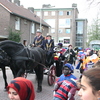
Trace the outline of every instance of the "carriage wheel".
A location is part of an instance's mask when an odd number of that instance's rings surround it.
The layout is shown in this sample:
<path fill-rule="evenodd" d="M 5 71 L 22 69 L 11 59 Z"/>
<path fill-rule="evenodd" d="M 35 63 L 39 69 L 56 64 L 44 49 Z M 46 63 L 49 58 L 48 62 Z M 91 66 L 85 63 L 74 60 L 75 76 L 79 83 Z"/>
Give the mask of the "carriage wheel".
<path fill-rule="evenodd" d="M 48 74 L 48 78 L 47 78 L 49 86 L 51 86 L 55 83 L 56 75 L 56 66 L 52 65 L 51 64 Z"/>

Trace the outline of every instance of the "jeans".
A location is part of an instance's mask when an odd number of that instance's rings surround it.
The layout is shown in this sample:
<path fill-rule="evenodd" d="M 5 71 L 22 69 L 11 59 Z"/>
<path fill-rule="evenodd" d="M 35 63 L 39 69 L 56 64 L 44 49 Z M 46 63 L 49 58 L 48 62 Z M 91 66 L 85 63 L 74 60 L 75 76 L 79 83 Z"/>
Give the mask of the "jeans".
<path fill-rule="evenodd" d="M 62 99 L 55 97 L 53 97 L 53 100 L 62 100 Z"/>

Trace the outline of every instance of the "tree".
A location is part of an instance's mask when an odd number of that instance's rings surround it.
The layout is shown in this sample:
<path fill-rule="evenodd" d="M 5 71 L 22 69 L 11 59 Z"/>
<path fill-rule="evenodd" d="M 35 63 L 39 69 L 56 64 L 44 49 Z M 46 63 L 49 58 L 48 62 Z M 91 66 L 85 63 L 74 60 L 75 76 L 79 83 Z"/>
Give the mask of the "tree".
<path fill-rule="evenodd" d="M 93 25 L 89 26 L 88 31 L 88 43 L 90 43 L 90 41 L 95 40 L 100 40 L 100 18 L 99 20 L 97 16 L 97 19 L 94 19 L 92 24 Z"/>
<path fill-rule="evenodd" d="M 90 8 L 94 7 L 98 8 L 99 11 L 100 9 L 100 0 L 86 0 L 88 4 L 89 9 Z"/>
<path fill-rule="evenodd" d="M 90 5 L 95 5 L 93 4 L 98 5 L 100 4 L 100 0 L 85 0 L 88 1 Z"/>
<path fill-rule="evenodd" d="M 23 34 L 19 31 L 12 31 L 12 29 L 9 29 L 9 34 L 8 39 L 16 42 L 20 42 L 21 40 L 21 34 Z"/>

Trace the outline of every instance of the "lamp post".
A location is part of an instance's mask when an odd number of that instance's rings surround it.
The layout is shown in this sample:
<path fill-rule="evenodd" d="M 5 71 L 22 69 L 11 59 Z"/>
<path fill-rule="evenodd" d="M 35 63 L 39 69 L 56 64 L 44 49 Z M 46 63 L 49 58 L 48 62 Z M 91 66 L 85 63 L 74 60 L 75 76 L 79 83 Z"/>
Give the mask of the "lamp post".
<path fill-rule="evenodd" d="M 42 10 L 45 8 L 51 8 L 56 6 L 52 6 L 49 4 L 43 4 L 41 9 L 40 10 L 40 30 L 42 33 L 42 18 L 43 20 L 42 15 Z"/>
<path fill-rule="evenodd" d="M 42 33 L 41 28 L 42 23 L 41 25 L 42 16 L 42 13 L 40 8 L 40 30 Z"/>

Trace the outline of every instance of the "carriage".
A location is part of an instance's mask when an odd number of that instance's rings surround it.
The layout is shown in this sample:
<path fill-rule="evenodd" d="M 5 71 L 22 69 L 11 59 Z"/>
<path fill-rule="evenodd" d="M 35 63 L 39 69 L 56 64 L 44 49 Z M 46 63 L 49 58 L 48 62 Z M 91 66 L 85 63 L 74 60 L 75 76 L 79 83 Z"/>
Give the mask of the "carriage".
<path fill-rule="evenodd" d="M 55 82 L 56 77 L 58 77 L 62 74 L 62 70 L 63 62 L 60 52 L 58 52 L 56 51 L 53 55 L 53 60 L 54 60 L 52 64 L 50 66 L 47 73 L 48 77 L 47 76 L 47 81 L 49 86 L 52 86 Z"/>
<path fill-rule="evenodd" d="M 7 86 L 8 85 L 7 80 L 5 68 L 5 66 L 9 66 L 12 71 L 14 78 L 17 77 L 19 77 L 23 75 L 28 71 L 26 70 L 33 69 L 34 69 L 37 79 L 37 92 L 41 92 L 42 90 L 42 83 L 44 71 L 44 68 L 46 68 L 45 64 L 46 54 L 45 56 L 45 51 L 42 49 L 38 47 L 36 47 L 33 49 L 26 48 L 23 44 L 14 42 L 15 41 L 6 40 L 1 42 L 0 43 L 0 68 L 2 69 L 3 73 L 3 75 L 5 83 L 5 90 Z M 55 81 L 57 70 L 58 69 L 57 66 L 57 62 L 60 62 L 56 60 L 58 59 L 54 59 L 54 63 L 49 67 L 49 70 L 47 74 L 48 76 L 47 80 L 49 85 L 53 85 L 53 84 Z M 54 58 L 56 57 L 58 56 L 54 56 Z"/>
<path fill-rule="evenodd" d="M 51 86 L 55 83 L 56 77 L 59 77 L 62 73 L 62 68 L 64 60 L 63 58 L 62 60 L 61 52 L 59 51 L 54 51 L 54 54 L 53 52 L 52 57 L 48 60 L 50 61 L 49 64 L 47 60 L 46 62 L 46 66 L 44 66 L 44 74 L 47 75 L 47 82 L 49 86 Z M 26 78 L 28 73 L 33 74 L 35 73 L 34 70 L 26 70 L 26 71 L 23 76 L 24 77 Z M 40 62 L 40 64 L 41 64 L 41 63 Z"/>

